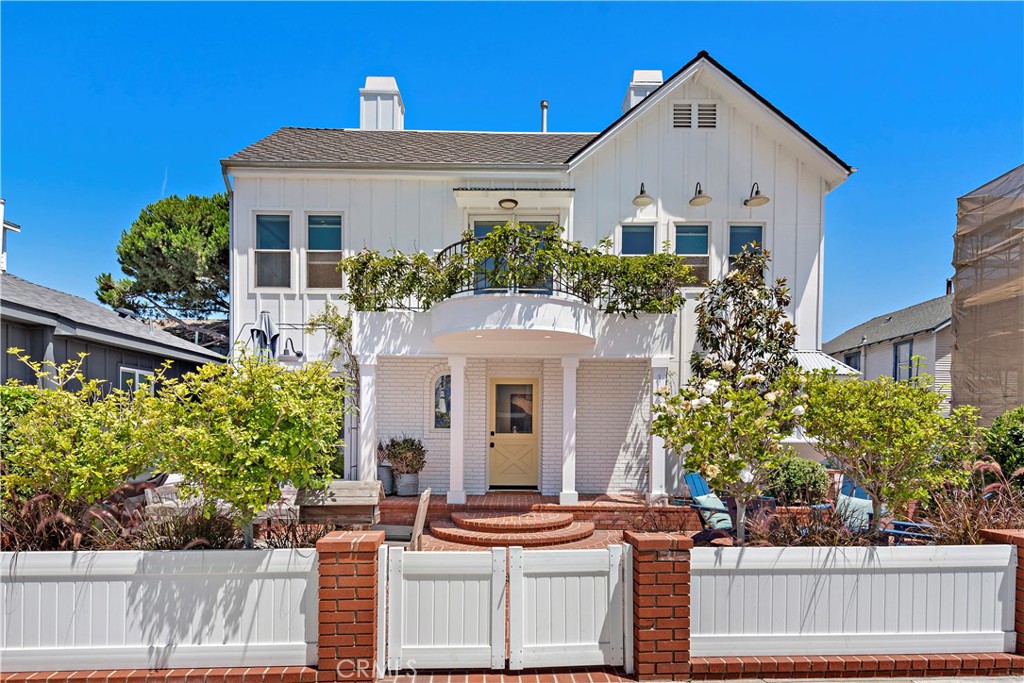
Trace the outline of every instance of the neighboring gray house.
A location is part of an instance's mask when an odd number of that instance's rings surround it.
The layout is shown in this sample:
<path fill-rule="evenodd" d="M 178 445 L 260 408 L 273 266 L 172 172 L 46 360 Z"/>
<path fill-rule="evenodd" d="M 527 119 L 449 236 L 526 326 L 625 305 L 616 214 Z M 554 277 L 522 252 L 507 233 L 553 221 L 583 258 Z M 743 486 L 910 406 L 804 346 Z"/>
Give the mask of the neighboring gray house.
<path fill-rule="evenodd" d="M 179 338 L 142 321 L 121 315 L 98 304 L 70 294 L 41 286 L 5 272 L 0 274 L 0 382 L 13 378 L 29 384 L 36 381 L 30 368 L 5 351 L 13 346 L 25 349 L 34 361 L 51 360 L 58 364 L 77 357 L 80 352 L 88 353 L 83 369 L 86 378 L 106 380 L 113 386 L 140 386 L 165 360 L 173 361 L 167 376 L 179 376 L 209 362 L 223 362 L 223 357 L 191 342 Z"/>
<path fill-rule="evenodd" d="M 823 350 L 831 356 L 860 371 L 863 379 L 871 379 L 884 375 L 899 379 L 908 379 L 914 372 L 911 357 L 923 356 L 923 363 L 919 370 L 935 377 L 938 390 L 948 398 L 950 394 L 952 341 L 951 320 L 952 293 L 894 312 L 881 315 L 848 330 L 823 345 Z"/>

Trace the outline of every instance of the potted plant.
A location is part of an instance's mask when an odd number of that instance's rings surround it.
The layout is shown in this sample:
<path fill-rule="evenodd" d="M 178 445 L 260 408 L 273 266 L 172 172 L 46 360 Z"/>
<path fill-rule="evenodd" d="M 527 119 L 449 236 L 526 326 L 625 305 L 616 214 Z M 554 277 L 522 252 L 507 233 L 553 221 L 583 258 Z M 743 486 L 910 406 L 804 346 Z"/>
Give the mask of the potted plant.
<path fill-rule="evenodd" d="M 391 495 L 395 493 L 394 488 L 394 479 L 393 470 L 388 458 L 388 453 L 385 444 L 379 440 L 377 453 L 378 457 L 377 474 L 378 479 L 381 483 L 385 495 Z"/>
<path fill-rule="evenodd" d="M 384 451 L 393 471 L 396 476 L 397 496 L 414 496 L 418 494 L 419 487 L 418 476 L 425 466 L 426 449 L 421 440 L 403 435 L 402 437 L 392 437 L 384 446 Z"/>

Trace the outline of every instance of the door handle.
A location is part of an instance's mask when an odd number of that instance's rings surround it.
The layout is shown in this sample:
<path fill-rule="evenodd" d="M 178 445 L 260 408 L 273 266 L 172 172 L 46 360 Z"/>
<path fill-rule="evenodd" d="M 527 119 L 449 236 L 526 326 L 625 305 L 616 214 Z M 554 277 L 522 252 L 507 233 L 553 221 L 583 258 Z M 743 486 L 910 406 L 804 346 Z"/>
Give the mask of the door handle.
<path fill-rule="evenodd" d="M 495 445 L 494 442 L 490 442 L 490 448 L 494 448 Z"/>

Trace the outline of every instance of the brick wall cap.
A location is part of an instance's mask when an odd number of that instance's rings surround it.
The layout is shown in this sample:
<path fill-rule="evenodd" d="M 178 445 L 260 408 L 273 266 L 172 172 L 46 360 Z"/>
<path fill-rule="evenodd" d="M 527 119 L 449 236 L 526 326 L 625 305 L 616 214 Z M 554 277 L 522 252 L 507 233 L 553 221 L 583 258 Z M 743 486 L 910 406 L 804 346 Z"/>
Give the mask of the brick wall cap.
<path fill-rule="evenodd" d="M 333 552 L 374 552 L 384 543 L 385 532 L 380 530 L 372 531 L 338 531 L 332 532 L 317 542 L 316 547 L 318 553 Z"/>
<path fill-rule="evenodd" d="M 1024 548 L 1024 530 L 1010 529 L 985 529 L 981 531 L 981 535 L 989 542 L 1015 545 Z"/>
<path fill-rule="evenodd" d="M 637 550 L 643 551 L 664 550 L 690 550 L 693 546 L 693 541 L 689 535 L 682 533 L 648 532 L 642 532 L 626 530 L 623 535 L 624 541 L 630 544 Z"/>

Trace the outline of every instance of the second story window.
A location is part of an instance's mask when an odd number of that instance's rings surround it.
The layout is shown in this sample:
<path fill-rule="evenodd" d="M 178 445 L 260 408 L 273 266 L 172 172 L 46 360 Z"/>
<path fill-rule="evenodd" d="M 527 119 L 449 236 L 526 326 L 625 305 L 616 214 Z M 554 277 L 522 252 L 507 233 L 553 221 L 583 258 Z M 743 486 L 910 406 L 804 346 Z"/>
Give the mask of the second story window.
<path fill-rule="evenodd" d="M 291 266 L 290 221 L 288 215 L 256 215 L 256 231 L 255 282 L 256 287 L 280 288 L 291 288 Z"/>
<path fill-rule="evenodd" d="M 850 367 L 859 371 L 861 370 L 861 352 L 845 353 L 843 362 Z"/>
<path fill-rule="evenodd" d="M 764 248 L 763 226 L 757 225 L 731 225 L 729 235 L 729 257 L 730 267 L 736 256 L 740 254 L 746 246 L 756 243 L 759 248 Z"/>
<path fill-rule="evenodd" d="M 309 215 L 307 222 L 306 287 L 311 288 L 338 289 L 342 288 L 342 273 L 336 269 L 342 257 L 342 217 L 338 215 Z"/>
<path fill-rule="evenodd" d="M 908 380 L 915 376 L 915 369 L 913 363 L 913 339 L 893 344 L 893 378 L 897 380 Z"/>
<path fill-rule="evenodd" d="M 653 254 L 655 250 L 655 225 L 623 225 L 621 229 L 621 255 L 642 255 Z"/>
<path fill-rule="evenodd" d="M 699 284 L 704 285 L 709 281 L 709 225 L 675 225 L 675 254 L 686 256 L 686 263 L 693 268 L 693 274 L 698 280 Z"/>

